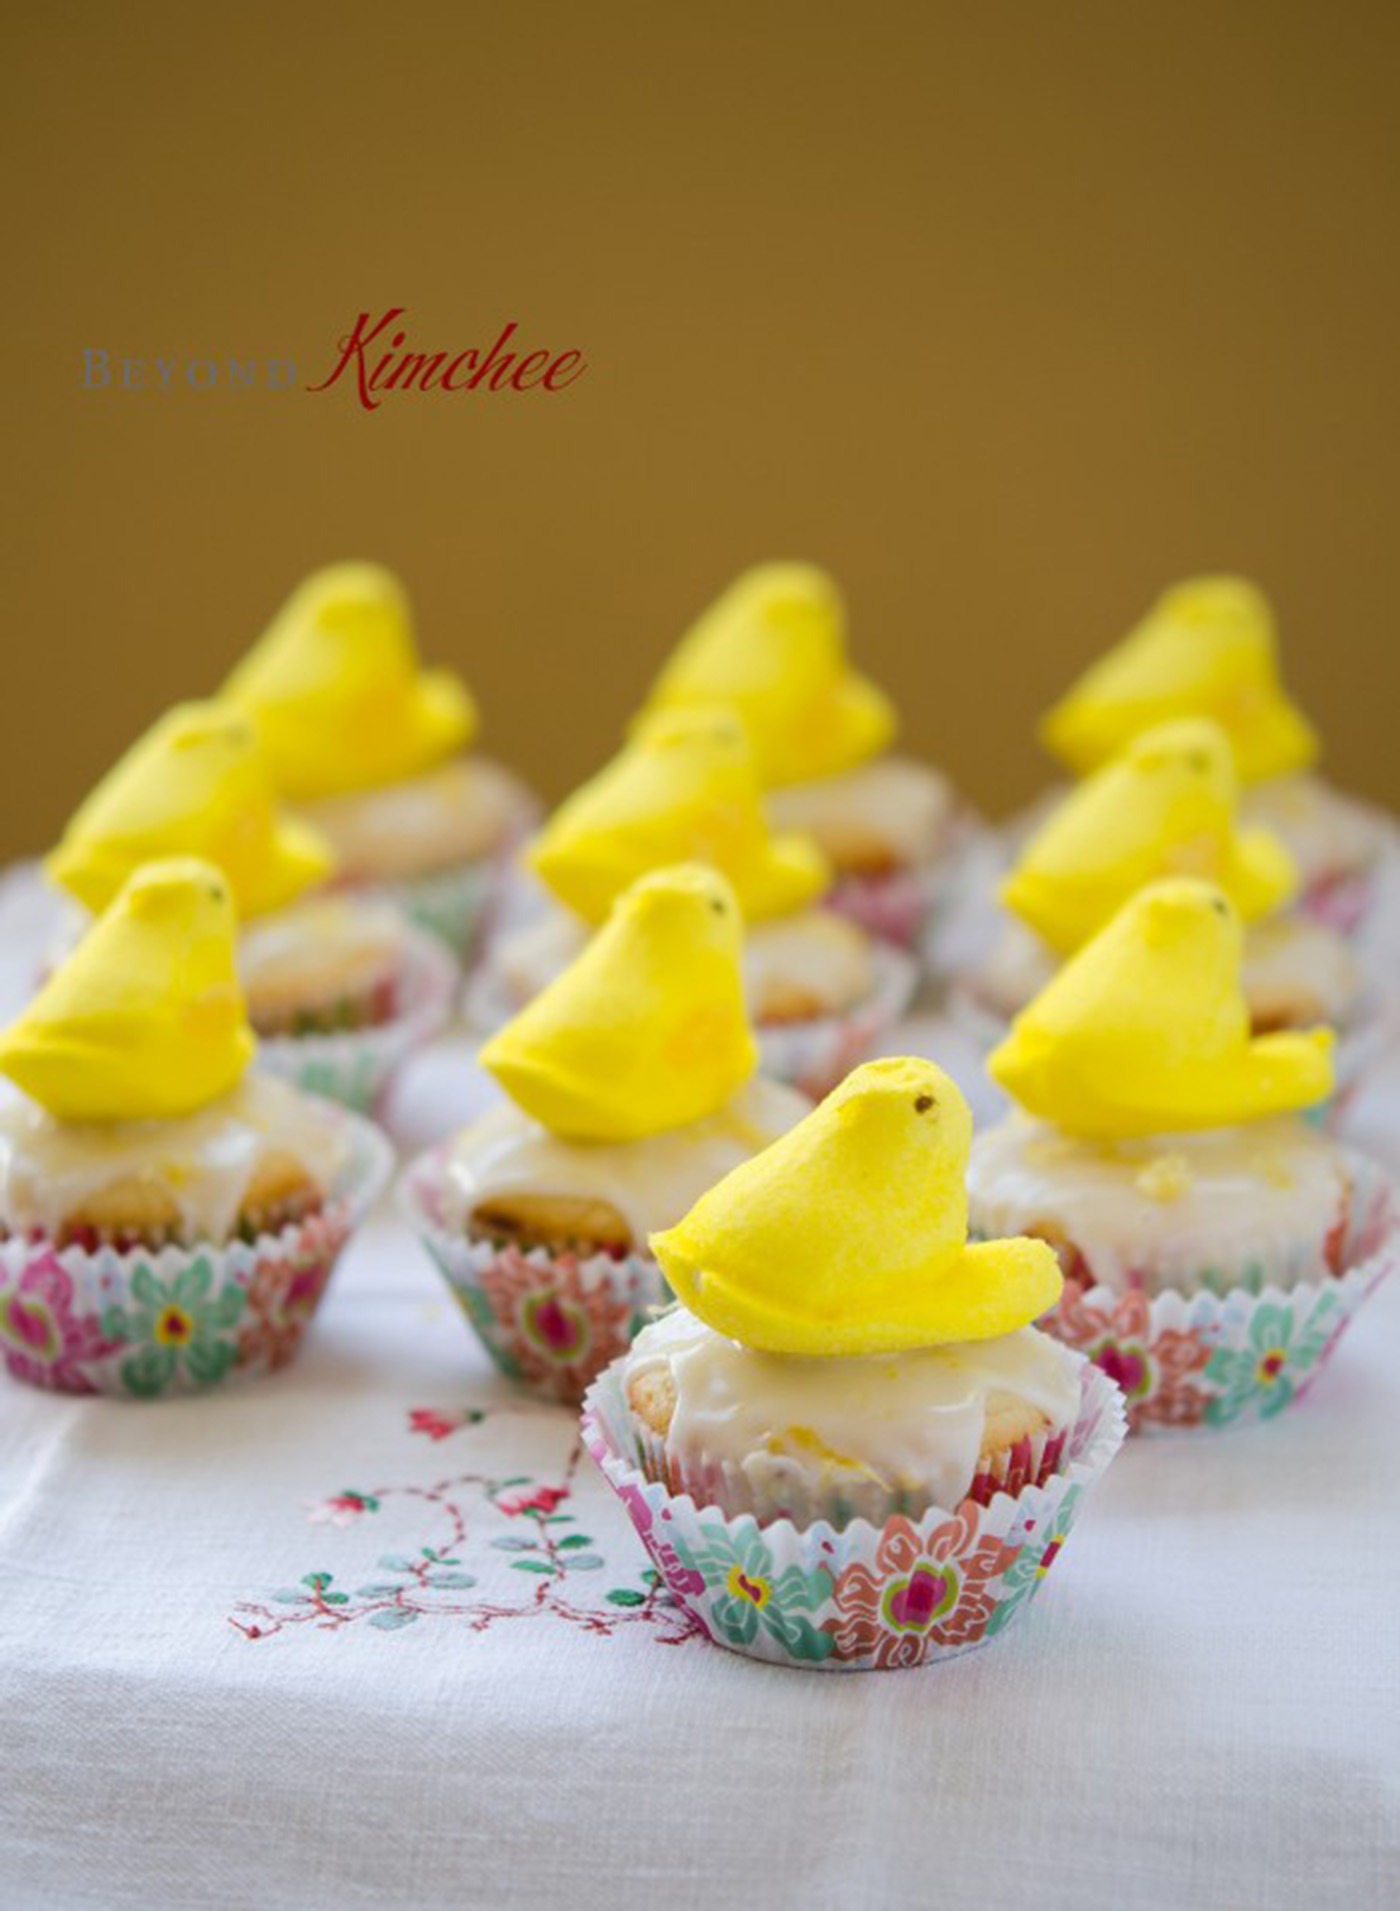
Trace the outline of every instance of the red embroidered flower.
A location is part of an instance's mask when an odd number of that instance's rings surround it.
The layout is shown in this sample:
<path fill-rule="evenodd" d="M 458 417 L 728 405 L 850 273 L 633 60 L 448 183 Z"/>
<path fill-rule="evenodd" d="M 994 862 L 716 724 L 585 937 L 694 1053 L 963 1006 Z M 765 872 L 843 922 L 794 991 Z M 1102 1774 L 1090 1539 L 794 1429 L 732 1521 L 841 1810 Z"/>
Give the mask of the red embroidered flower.
<path fill-rule="evenodd" d="M 840 1658 L 872 1658 L 879 1668 L 918 1665 L 934 1646 L 948 1648 L 972 1643 L 982 1638 L 997 1601 L 990 1586 L 1016 1557 L 1016 1549 L 995 1538 L 979 1538 L 979 1508 L 968 1505 L 923 1538 L 911 1521 L 899 1515 L 887 1522 L 877 1546 L 874 1569 L 859 1561 L 846 1568 L 833 1588 L 838 1618 L 829 1624 Z"/>
<path fill-rule="evenodd" d="M 496 1503 L 499 1510 L 508 1516 L 516 1516 L 531 1512 L 538 1512 L 545 1515 L 552 1513 L 560 1503 L 569 1497 L 569 1489 L 546 1486 L 539 1486 L 526 1493 L 521 1493 L 497 1499 Z"/>

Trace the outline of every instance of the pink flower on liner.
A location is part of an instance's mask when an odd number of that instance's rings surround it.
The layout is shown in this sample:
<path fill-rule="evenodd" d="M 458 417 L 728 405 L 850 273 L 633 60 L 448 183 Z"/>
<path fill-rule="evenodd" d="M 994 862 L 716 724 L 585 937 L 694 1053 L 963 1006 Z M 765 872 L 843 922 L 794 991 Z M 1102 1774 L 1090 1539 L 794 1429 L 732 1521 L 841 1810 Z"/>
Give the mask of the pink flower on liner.
<path fill-rule="evenodd" d="M 355 1524 L 364 1513 L 379 1511 L 379 1502 L 375 1497 L 350 1490 L 346 1490 L 323 1501 L 308 1503 L 307 1516 L 310 1523 L 331 1525 L 346 1529 Z"/>
<path fill-rule="evenodd" d="M 499 1511 L 511 1517 L 536 1512 L 546 1515 L 551 1514 L 561 1502 L 569 1497 L 569 1489 L 546 1486 L 540 1486 L 527 1493 L 521 1493 L 499 1498 L 496 1502 Z"/>
<path fill-rule="evenodd" d="M 35 1385 L 68 1392 L 92 1392 L 95 1386 L 87 1368 L 118 1350 L 120 1342 L 104 1338 L 96 1315 L 78 1312 L 73 1280 L 52 1251 L 47 1249 L 25 1266 L 14 1286 L 0 1295 L 0 1350 L 6 1366 L 18 1378 Z"/>

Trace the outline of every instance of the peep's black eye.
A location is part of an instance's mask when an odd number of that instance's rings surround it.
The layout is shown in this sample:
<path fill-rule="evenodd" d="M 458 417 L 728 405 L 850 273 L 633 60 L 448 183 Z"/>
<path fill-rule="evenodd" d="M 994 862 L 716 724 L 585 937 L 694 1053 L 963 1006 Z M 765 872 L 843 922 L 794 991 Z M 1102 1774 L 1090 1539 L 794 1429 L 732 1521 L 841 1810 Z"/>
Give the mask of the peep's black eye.
<path fill-rule="evenodd" d="M 208 893 L 211 899 L 217 902 L 221 902 L 224 898 L 224 893 L 222 889 L 218 887 L 211 887 Z"/>
<path fill-rule="evenodd" d="M 715 914 L 722 916 L 728 912 L 723 898 L 715 897 L 710 900 L 710 907 Z"/>
<path fill-rule="evenodd" d="M 1224 897 L 1212 897 L 1211 906 L 1215 913 L 1223 918 L 1228 918 L 1230 912 L 1229 907 Z"/>
<path fill-rule="evenodd" d="M 1188 766 L 1195 771 L 1203 773 L 1210 769 L 1210 758 L 1202 752 L 1191 752 L 1187 758 Z"/>
<path fill-rule="evenodd" d="M 922 1114 L 935 1106 L 935 1098 L 927 1094 L 920 1094 L 913 1103 L 916 1113 Z"/>

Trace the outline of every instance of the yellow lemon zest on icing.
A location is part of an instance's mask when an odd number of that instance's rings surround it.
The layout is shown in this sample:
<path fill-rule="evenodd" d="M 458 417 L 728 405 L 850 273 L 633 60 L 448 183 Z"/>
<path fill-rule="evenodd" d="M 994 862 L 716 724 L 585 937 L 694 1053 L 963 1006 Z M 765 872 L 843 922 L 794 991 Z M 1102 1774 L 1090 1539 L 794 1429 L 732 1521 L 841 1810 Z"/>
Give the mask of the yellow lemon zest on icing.
<path fill-rule="evenodd" d="M 1184 1156 L 1177 1152 L 1154 1158 L 1137 1173 L 1136 1182 L 1140 1190 L 1151 1199 L 1166 1204 L 1182 1199 L 1191 1189 L 1194 1179 L 1190 1165 Z"/>
<path fill-rule="evenodd" d="M 608 921 L 569 968 L 487 1043 L 479 1057 L 520 1107 L 557 1134 L 579 1140 L 622 1141 L 683 1126 L 721 1108 L 753 1073 L 759 1056 L 743 999 L 741 917 L 733 889 L 717 871 L 690 863 L 656 872 L 638 881 L 619 898 Z"/>
<path fill-rule="evenodd" d="M 94 912 L 107 908 L 129 877 L 146 862 L 172 856 L 199 856 L 218 866 L 229 882 L 239 917 L 245 919 L 285 905 L 332 871 L 330 849 L 314 830 L 280 812 L 253 725 L 235 712 L 213 703 L 192 703 L 174 707 L 139 740 L 96 787 L 73 816 L 46 864 L 48 874 Z"/>
<path fill-rule="evenodd" d="M 1248 921 L 1286 904 L 1298 887 L 1297 869 L 1285 847 L 1267 831 L 1237 828 L 1238 785 L 1228 738 L 1218 724 L 1205 719 L 1186 719 L 1158 725 L 1131 740 L 1120 754 L 1075 789 L 1026 844 L 1002 891 L 1003 898 L 1058 954 L 1071 954 L 1108 922 L 1119 907 L 1147 882 L 1171 875 L 1190 875 L 1219 882 Z"/>
<path fill-rule="evenodd" d="M 451 671 L 423 669 L 419 663 L 407 597 L 397 578 L 378 565 L 358 563 L 332 566 L 304 579 L 226 682 L 222 695 L 256 721 L 279 788 L 290 798 L 305 801 L 399 782 L 426 772 L 469 743 L 477 730 L 477 710 L 466 685 Z"/>
<path fill-rule="evenodd" d="M 814 900 L 830 882 L 830 867 L 815 843 L 802 835 L 770 833 L 743 723 L 733 712 L 715 706 L 662 712 L 639 726 L 624 750 L 561 806 L 532 845 L 528 858 L 535 871 L 560 900 L 590 923 L 601 921 L 619 893 L 647 871 L 676 862 L 699 861 L 719 869 L 734 887 L 745 917 L 754 919 L 792 913 Z"/>
<path fill-rule="evenodd" d="M 993 1078 L 1027 1110 L 1073 1135 L 1103 1139 L 1221 1127 L 1316 1104 L 1332 1092 L 1332 1033 L 1326 1029 L 1252 1037 L 1240 976 L 1243 947 L 1239 915 L 1221 889 L 1188 878 L 1152 883 L 1133 896 L 1103 930 L 1072 957 L 1013 1023 L 1010 1034 L 987 1061 Z"/>
<path fill-rule="evenodd" d="M 217 868 L 196 858 L 177 858 L 148 864 L 130 879 L 111 906 L 0 1040 L 0 1069 L 59 1120 L 100 1122 L 180 1117 L 218 1098 L 240 1080 L 255 1050 L 235 969 L 235 921 L 228 882 Z"/>
<path fill-rule="evenodd" d="M 745 571 L 711 604 L 681 640 L 653 687 L 647 710 L 702 704 L 728 704 L 739 712 L 749 733 L 760 777 L 767 787 L 818 779 L 853 768 L 886 748 L 897 729 L 893 705 L 884 693 L 850 667 L 846 653 L 844 604 L 833 580 L 813 565 L 771 562 Z"/>
<path fill-rule="evenodd" d="M 1273 614 L 1263 592 L 1243 578 L 1221 576 L 1190 579 L 1167 591 L 1129 635 L 1088 670 L 1043 720 L 1042 733 L 1047 746 L 1075 772 L 1091 771 L 1113 756 L 1131 737 L 1163 720 L 1189 716 L 1213 718 L 1228 733 L 1242 778 L 1252 782 L 1308 766 L 1318 753 L 1316 732 L 1283 690 L 1279 677 Z"/>
<path fill-rule="evenodd" d="M 1055 1303 L 1062 1284 L 1055 1253 L 1045 1243 L 1022 1238 L 968 1244 L 965 1173 L 972 1126 L 967 1104 L 952 1081 L 932 1063 L 911 1057 L 865 1063 L 783 1138 L 718 1182 L 675 1227 L 650 1237 L 653 1251 L 675 1294 L 716 1332 L 766 1352 L 825 1356 L 875 1354 L 1001 1335 L 1027 1324 Z"/>

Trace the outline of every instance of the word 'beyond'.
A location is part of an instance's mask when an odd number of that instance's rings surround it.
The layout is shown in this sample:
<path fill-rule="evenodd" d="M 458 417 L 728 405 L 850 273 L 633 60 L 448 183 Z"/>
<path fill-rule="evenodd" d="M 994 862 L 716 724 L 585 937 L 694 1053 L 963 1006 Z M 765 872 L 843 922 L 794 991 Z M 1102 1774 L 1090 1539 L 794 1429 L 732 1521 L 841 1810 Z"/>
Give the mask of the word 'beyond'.
<path fill-rule="evenodd" d="M 582 352 L 572 349 L 562 351 L 507 349 L 519 329 L 515 320 L 507 323 L 489 349 L 425 352 L 405 350 L 407 331 L 391 330 L 406 308 L 391 308 L 374 323 L 369 312 L 361 312 L 353 330 L 338 342 L 338 358 L 325 378 L 306 389 L 321 393 L 344 379 L 355 387 L 361 405 L 368 410 L 378 409 L 385 393 L 540 390 L 555 393 L 575 382 L 587 368 Z"/>

